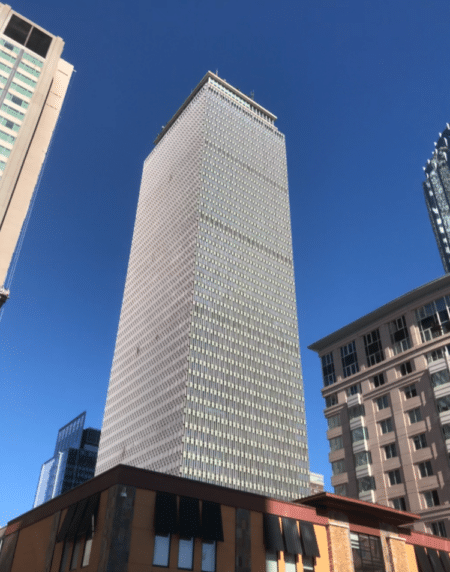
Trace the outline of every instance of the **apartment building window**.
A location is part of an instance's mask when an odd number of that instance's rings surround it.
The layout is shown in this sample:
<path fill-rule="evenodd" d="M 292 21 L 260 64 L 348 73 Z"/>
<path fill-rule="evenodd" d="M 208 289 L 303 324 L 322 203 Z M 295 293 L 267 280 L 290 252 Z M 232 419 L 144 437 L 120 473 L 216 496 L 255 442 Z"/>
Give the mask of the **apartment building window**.
<path fill-rule="evenodd" d="M 422 415 L 419 407 L 408 411 L 409 421 L 410 419 L 410 424 L 413 424 L 418 422 L 422 420 Z"/>
<path fill-rule="evenodd" d="M 351 431 L 351 437 L 352 443 L 354 443 L 363 440 L 368 439 L 368 431 L 366 427 L 359 427 Z"/>
<path fill-rule="evenodd" d="M 378 411 L 382 410 L 388 407 L 389 406 L 389 402 L 388 395 L 386 394 L 376 399 L 376 403 L 377 405 Z"/>
<path fill-rule="evenodd" d="M 450 439 L 450 424 L 446 424 L 442 425 L 442 431 L 444 440 Z"/>
<path fill-rule="evenodd" d="M 418 464 L 418 467 L 421 478 L 425 478 L 426 477 L 434 475 L 431 463 L 431 461 L 426 461 Z"/>
<path fill-rule="evenodd" d="M 353 341 L 348 344 L 340 348 L 342 365 L 343 369 L 343 374 L 344 378 L 354 374 L 358 372 L 359 370 L 355 344 L 355 341 Z"/>
<path fill-rule="evenodd" d="M 393 431 L 393 426 L 392 417 L 391 417 L 384 420 L 379 423 L 381 432 L 381 434 L 385 434 Z"/>
<path fill-rule="evenodd" d="M 447 395 L 443 397 L 436 400 L 438 412 L 444 412 L 450 410 L 450 395 Z"/>
<path fill-rule="evenodd" d="M 154 547 L 153 564 L 155 566 L 168 567 L 169 563 L 170 543 L 170 534 L 165 535 L 155 535 L 155 542 Z"/>
<path fill-rule="evenodd" d="M 345 472 L 345 460 L 340 460 L 331 463 L 332 467 L 332 473 L 333 475 L 337 475 L 341 474 Z"/>
<path fill-rule="evenodd" d="M 404 511 L 406 511 L 406 502 L 404 497 L 399 497 L 391 500 L 392 504 L 394 509 Z"/>
<path fill-rule="evenodd" d="M 338 437 L 330 439 L 329 441 L 330 447 L 331 452 L 339 450 L 343 448 L 343 440 L 342 436 L 338 436 Z"/>
<path fill-rule="evenodd" d="M 367 476 L 359 479 L 357 479 L 358 492 L 360 493 L 365 492 L 372 490 L 376 490 L 375 479 L 373 476 Z"/>
<path fill-rule="evenodd" d="M 426 433 L 424 433 L 413 436 L 412 438 L 415 448 L 415 450 L 419 450 L 427 447 Z"/>
<path fill-rule="evenodd" d="M 437 349 L 427 353 L 426 355 L 427 359 L 427 363 L 430 364 L 443 358 L 444 356 L 442 348 Z"/>
<path fill-rule="evenodd" d="M 374 376 L 373 379 L 373 384 L 374 388 L 376 388 L 382 385 L 384 385 L 385 381 L 383 372 L 379 374 Z"/>
<path fill-rule="evenodd" d="M 339 413 L 335 415 L 328 418 L 327 417 L 328 429 L 332 429 L 336 427 L 338 427 L 342 425 L 340 412 Z"/>
<path fill-rule="evenodd" d="M 277 572 L 278 570 L 278 557 L 277 552 L 271 551 L 266 551 L 266 572 Z"/>
<path fill-rule="evenodd" d="M 409 399 L 413 397 L 417 396 L 417 392 L 415 384 L 411 384 L 413 385 L 409 385 L 404 388 L 404 391 L 406 399 Z"/>
<path fill-rule="evenodd" d="M 385 572 L 385 567 L 381 542 L 380 538 L 352 532 L 350 536 L 354 568 L 355 572 L 365 572 L 369 570 L 379 572 Z"/>
<path fill-rule="evenodd" d="M 365 416 L 365 409 L 364 404 L 359 404 L 348 408 L 348 414 L 349 420 L 362 416 Z"/>
<path fill-rule="evenodd" d="M 384 447 L 386 459 L 397 457 L 396 443 L 392 443 L 385 446 Z"/>
<path fill-rule="evenodd" d="M 372 366 L 384 360 L 384 356 L 380 338 L 379 330 L 377 329 L 364 336 L 364 343 L 367 362 L 368 367 Z"/>
<path fill-rule="evenodd" d="M 216 541 L 207 541 L 203 540 L 202 545 L 202 561 L 201 572 L 215 572 L 216 566 Z"/>
<path fill-rule="evenodd" d="M 447 537 L 445 525 L 445 521 L 437 521 L 431 523 L 431 533 L 436 536 L 445 537 Z"/>
<path fill-rule="evenodd" d="M 389 470 L 388 475 L 389 481 L 391 486 L 402 483 L 401 474 L 399 469 L 395 469 L 397 470 L 390 471 Z"/>
<path fill-rule="evenodd" d="M 450 383 L 450 377 L 448 369 L 445 369 L 431 374 L 431 381 L 432 387 L 437 387 L 446 383 Z"/>
<path fill-rule="evenodd" d="M 399 371 L 400 371 L 401 376 L 405 376 L 410 373 L 412 372 L 412 366 L 410 361 L 407 361 L 400 365 Z"/>
<path fill-rule="evenodd" d="M 347 388 L 347 396 L 349 397 L 357 394 L 361 394 L 362 392 L 360 383 L 357 383 Z"/>
<path fill-rule="evenodd" d="M 334 494 L 342 496 L 347 496 L 347 485 L 345 482 L 344 484 L 336 485 L 334 487 Z"/>
<path fill-rule="evenodd" d="M 406 326 L 405 317 L 401 315 L 401 317 L 389 323 L 389 329 L 392 347 L 395 356 L 399 354 L 411 348 L 411 344 L 408 330 Z"/>
<path fill-rule="evenodd" d="M 354 455 L 355 467 L 365 466 L 368 465 L 372 464 L 371 453 L 368 451 L 362 451 Z"/>
<path fill-rule="evenodd" d="M 449 332 L 450 328 L 449 305 L 450 307 L 450 296 L 445 296 L 426 305 L 416 310 L 416 318 L 420 329 L 422 342 L 426 342 Z"/>
<path fill-rule="evenodd" d="M 338 395 L 339 394 L 335 393 L 325 397 L 326 408 L 330 407 L 334 405 L 338 404 Z"/>
<path fill-rule="evenodd" d="M 431 508 L 431 507 L 440 505 L 440 503 L 438 494 L 437 490 L 433 490 L 431 491 L 427 491 L 423 493 L 424 501 L 427 508 Z"/>
<path fill-rule="evenodd" d="M 324 386 L 326 387 L 332 384 L 336 381 L 335 371 L 333 358 L 333 354 L 329 352 L 329 354 L 322 356 L 321 360 L 322 362 L 322 370 L 323 374 Z"/>

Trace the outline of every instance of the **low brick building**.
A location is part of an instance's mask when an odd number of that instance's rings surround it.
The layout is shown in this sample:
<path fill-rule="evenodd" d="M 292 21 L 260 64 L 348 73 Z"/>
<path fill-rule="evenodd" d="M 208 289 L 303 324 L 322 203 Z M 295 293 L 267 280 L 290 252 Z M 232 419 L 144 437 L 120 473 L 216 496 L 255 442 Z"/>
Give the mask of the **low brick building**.
<path fill-rule="evenodd" d="M 450 540 L 408 530 L 419 516 L 379 505 L 342 497 L 325 492 L 290 503 L 217 486 L 122 465 L 118 466 L 14 519 L 0 533 L 0 572 L 66 572 L 70 570 L 105 572 L 142 572 L 158 568 L 204 572 L 300 572 L 306 571 L 327 572 L 450 572 Z"/>

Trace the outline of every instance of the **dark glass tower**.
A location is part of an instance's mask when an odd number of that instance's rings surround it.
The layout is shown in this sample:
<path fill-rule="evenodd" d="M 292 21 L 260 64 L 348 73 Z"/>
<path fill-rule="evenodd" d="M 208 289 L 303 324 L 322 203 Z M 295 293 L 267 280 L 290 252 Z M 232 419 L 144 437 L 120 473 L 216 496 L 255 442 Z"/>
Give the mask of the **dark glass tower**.
<path fill-rule="evenodd" d="M 450 171 L 449 166 L 450 154 L 449 150 L 450 142 L 450 126 L 447 122 L 444 132 L 439 134 L 439 138 L 435 146 L 435 150 L 432 157 L 424 168 L 426 179 L 423 184 L 426 204 L 444 268 L 446 273 L 450 273 Z"/>

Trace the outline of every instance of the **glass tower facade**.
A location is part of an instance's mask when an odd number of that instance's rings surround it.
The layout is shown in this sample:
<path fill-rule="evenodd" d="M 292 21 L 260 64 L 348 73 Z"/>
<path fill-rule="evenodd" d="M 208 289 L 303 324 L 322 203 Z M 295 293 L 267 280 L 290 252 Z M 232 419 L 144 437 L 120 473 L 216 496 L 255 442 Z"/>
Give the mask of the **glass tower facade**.
<path fill-rule="evenodd" d="M 424 168 L 426 179 L 423 184 L 425 199 L 430 219 L 444 268 L 446 273 L 450 273 L 450 171 L 449 167 L 450 153 L 450 126 L 448 123 L 443 133 L 439 134 L 439 138 L 437 143 L 435 143 L 435 150 L 432 157 Z"/>
<path fill-rule="evenodd" d="M 274 127 L 275 116 L 209 71 L 157 138 L 155 148 L 145 162 L 119 327 L 105 410 L 96 475 L 122 463 L 291 500 L 309 493 L 309 471 L 302 377 L 300 361 L 284 136 Z"/>

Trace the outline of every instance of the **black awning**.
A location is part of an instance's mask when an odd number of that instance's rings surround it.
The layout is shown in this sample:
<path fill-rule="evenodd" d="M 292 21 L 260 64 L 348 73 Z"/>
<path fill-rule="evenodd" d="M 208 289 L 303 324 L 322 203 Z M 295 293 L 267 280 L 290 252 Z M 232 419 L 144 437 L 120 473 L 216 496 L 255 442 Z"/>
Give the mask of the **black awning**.
<path fill-rule="evenodd" d="M 87 504 L 89 499 L 85 498 L 77 503 L 76 510 L 73 517 L 66 534 L 66 540 L 75 538 L 77 535 L 79 527 L 84 515 Z"/>
<path fill-rule="evenodd" d="M 176 495 L 168 493 L 157 492 L 155 501 L 154 528 L 156 535 L 165 536 L 170 533 L 176 533 L 178 532 Z"/>
<path fill-rule="evenodd" d="M 285 549 L 280 528 L 278 516 L 264 513 L 263 516 L 264 538 L 264 543 L 267 551 L 273 551 L 271 552 L 282 551 Z"/>
<path fill-rule="evenodd" d="M 296 520 L 289 518 L 283 517 L 282 522 L 284 538 L 286 552 L 290 554 L 302 554 L 303 552 Z"/>
<path fill-rule="evenodd" d="M 445 572 L 444 568 L 436 550 L 434 549 L 428 548 L 427 551 L 428 556 L 431 562 L 432 567 L 434 571 L 435 572 Z"/>
<path fill-rule="evenodd" d="M 442 563 L 445 570 L 445 572 L 450 572 L 450 558 L 448 553 L 443 551 L 440 551 L 440 558 Z"/>
<path fill-rule="evenodd" d="M 301 538 L 303 549 L 303 554 L 306 556 L 315 556 L 319 557 L 320 555 L 316 538 L 314 528 L 312 523 L 303 521 L 300 521 Z"/>
<path fill-rule="evenodd" d="M 202 501 L 202 518 L 201 535 L 203 540 L 208 541 L 224 541 L 221 508 L 220 504 L 210 501 Z"/>
<path fill-rule="evenodd" d="M 189 538 L 199 538 L 201 535 L 200 519 L 199 500 L 194 498 L 186 497 L 181 497 L 179 507 L 179 531 L 180 537 Z"/>
<path fill-rule="evenodd" d="M 68 509 L 65 516 L 64 520 L 58 533 L 56 538 L 56 542 L 59 542 L 65 539 L 68 530 L 76 510 L 77 504 L 72 504 Z"/>
<path fill-rule="evenodd" d="M 420 572 L 433 572 L 430 562 L 426 553 L 424 547 L 415 545 L 414 548 L 417 561 L 419 565 Z"/>
<path fill-rule="evenodd" d="M 80 535 L 88 533 L 93 533 L 96 520 L 100 497 L 100 493 L 97 493 L 89 498 L 83 517 L 80 523 L 78 528 L 77 535 Z"/>

